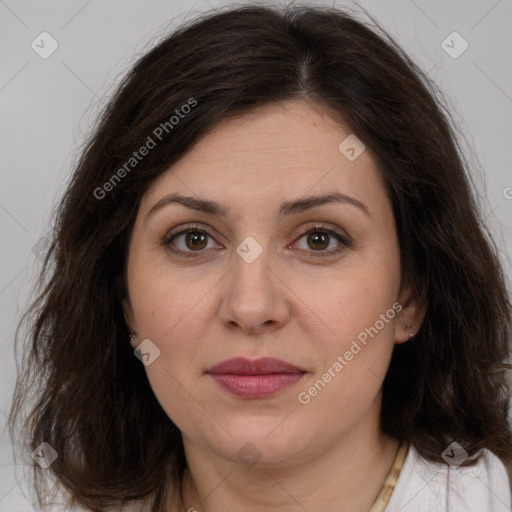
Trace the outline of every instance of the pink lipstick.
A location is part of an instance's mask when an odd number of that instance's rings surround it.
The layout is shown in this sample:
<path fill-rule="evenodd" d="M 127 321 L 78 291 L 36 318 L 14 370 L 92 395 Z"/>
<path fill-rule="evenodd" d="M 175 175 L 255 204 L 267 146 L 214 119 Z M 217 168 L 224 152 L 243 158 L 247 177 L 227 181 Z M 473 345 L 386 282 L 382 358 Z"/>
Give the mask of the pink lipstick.
<path fill-rule="evenodd" d="M 245 398 L 262 398 L 276 393 L 298 382 L 306 372 L 301 369 L 282 360 L 267 357 L 254 360 L 242 358 L 235 358 L 224 361 L 212 367 L 206 371 L 223 389 L 237 396 Z"/>

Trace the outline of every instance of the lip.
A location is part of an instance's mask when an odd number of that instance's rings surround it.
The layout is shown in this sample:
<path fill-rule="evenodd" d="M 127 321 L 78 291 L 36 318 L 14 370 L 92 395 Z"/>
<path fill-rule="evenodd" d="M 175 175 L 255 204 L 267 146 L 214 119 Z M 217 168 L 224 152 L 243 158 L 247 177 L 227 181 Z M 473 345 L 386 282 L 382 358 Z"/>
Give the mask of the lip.
<path fill-rule="evenodd" d="M 249 375 L 264 375 L 280 373 L 305 373 L 305 371 L 291 364 L 279 359 L 267 357 L 251 360 L 240 357 L 236 357 L 222 362 L 208 369 L 205 373 L 214 374 L 226 374 Z"/>
<path fill-rule="evenodd" d="M 300 368 L 279 359 L 267 357 L 254 360 L 242 358 L 233 358 L 222 362 L 212 367 L 206 371 L 223 389 L 238 397 L 251 398 L 260 398 L 272 395 L 298 382 L 306 372 Z"/>

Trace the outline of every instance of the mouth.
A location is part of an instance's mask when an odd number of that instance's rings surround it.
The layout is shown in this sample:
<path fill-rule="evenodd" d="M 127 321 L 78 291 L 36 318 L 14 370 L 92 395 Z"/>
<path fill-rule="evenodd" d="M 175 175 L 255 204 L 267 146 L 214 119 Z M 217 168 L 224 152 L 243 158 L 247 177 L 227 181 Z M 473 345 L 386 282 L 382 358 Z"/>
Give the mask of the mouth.
<path fill-rule="evenodd" d="M 205 371 L 224 390 L 236 396 L 246 398 L 260 398 L 272 395 L 298 382 L 304 375 L 306 371 L 282 360 L 273 358 L 263 358 L 252 360 L 241 358 L 234 358 L 222 362 Z"/>

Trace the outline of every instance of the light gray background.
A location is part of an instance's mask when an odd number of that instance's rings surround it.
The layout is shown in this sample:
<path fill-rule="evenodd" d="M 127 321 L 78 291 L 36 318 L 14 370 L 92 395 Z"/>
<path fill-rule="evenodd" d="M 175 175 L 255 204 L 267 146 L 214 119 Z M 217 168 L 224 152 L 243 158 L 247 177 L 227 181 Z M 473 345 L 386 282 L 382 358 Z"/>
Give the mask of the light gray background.
<path fill-rule="evenodd" d="M 44 236 L 50 224 L 49 215 L 56 199 L 62 192 L 74 161 L 101 104 L 136 57 L 149 49 L 155 39 L 166 27 L 172 28 L 191 15 L 217 6 L 240 3 L 198 0 L 193 3 L 182 0 L 107 0 L 55 0 L 42 2 L 14 0 L 0 0 L 0 153 L 1 157 L 0 186 L 0 318 L 2 356 L 0 366 L 0 512 L 33 511 L 20 489 L 28 482 L 29 463 L 13 466 L 12 450 L 5 426 L 15 379 L 13 344 L 14 329 L 30 297 L 31 285 L 41 262 L 34 247 Z M 456 120 L 470 144 L 470 158 L 477 168 L 477 180 L 484 195 L 484 216 L 491 225 L 511 277 L 512 218 L 511 129 L 512 99 L 512 0 L 370 0 L 356 3 L 337 1 L 333 5 L 362 5 L 382 24 L 437 83 L 448 97 Z M 48 59 L 42 59 L 30 46 L 43 30 L 50 33 L 60 46 Z M 446 53 L 440 45 L 452 31 L 458 31 L 470 46 L 456 60 Z M 330 5 L 334 2 L 307 2 Z"/>

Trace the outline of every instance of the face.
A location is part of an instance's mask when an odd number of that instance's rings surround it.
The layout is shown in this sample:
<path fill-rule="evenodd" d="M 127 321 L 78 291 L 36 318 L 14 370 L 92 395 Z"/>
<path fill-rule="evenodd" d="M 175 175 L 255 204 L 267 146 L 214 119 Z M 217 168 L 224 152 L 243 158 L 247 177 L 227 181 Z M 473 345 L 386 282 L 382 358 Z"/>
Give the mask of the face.
<path fill-rule="evenodd" d="M 406 289 L 400 290 L 400 257 L 392 209 L 368 147 L 364 151 L 357 140 L 347 139 L 352 132 L 334 121 L 326 110 L 298 100 L 261 108 L 249 114 L 220 123 L 184 157 L 156 180 L 141 202 L 129 246 L 127 273 L 129 299 L 123 302 L 128 325 L 138 333 L 133 348 L 145 340 L 148 357 L 145 370 L 155 395 L 169 417 L 181 430 L 186 447 L 196 447 L 234 462 L 249 455 L 266 465 L 305 460 L 323 452 L 340 440 L 369 434 L 380 412 L 381 388 L 395 342 L 404 342 L 418 327 L 415 306 Z M 180 202 L 175 195 L 191 198 Z"/>

